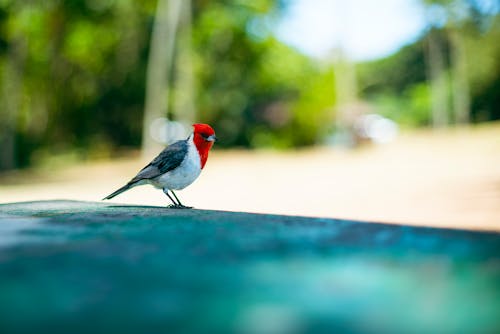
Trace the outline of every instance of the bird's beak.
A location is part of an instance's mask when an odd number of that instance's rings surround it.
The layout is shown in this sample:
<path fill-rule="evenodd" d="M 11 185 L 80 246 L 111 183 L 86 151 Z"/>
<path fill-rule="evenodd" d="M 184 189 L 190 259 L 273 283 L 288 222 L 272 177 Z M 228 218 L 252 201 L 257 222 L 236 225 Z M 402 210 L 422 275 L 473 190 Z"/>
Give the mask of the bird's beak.
<path fill-rule="evenodd" d="M 206 140 L 211 142 L 215 142 L 217 141 L 217 137 L 214 135 L 212 135 L 208 137 L 207 138 Z"/>

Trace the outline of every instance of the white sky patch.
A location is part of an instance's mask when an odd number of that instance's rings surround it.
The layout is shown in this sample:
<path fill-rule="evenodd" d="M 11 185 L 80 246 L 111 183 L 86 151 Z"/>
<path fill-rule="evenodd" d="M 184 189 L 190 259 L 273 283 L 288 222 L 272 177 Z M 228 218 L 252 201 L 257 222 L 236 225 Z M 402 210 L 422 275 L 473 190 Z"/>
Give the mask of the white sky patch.
<path fill-rule="evenodd" d="M 295 0 L 290 6 L 282 20 L 277 26 L 276 35 L 282 41 L 297 48 L 308 55 L 321 58 L 325 57 L 335 48 L 342 48 L 345 53 L 353 59 L 359 61 L 380 58 L 397 51 L 400 47 L 413 41 L 421 34 L 426 24 L 423 10 L 415 0 Z"/>

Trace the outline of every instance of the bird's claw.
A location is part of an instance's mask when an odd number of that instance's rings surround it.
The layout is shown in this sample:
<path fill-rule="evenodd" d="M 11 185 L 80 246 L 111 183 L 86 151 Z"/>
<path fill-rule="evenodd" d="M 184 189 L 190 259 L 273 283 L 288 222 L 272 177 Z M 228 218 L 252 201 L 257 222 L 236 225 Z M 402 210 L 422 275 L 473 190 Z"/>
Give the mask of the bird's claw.
<path fill-rule="evenodd" d="M 187 206 L 180 204 L 172 204 L 168 206 L 168 208 L 173 209 L 191 209 L 194 207 Z"/>

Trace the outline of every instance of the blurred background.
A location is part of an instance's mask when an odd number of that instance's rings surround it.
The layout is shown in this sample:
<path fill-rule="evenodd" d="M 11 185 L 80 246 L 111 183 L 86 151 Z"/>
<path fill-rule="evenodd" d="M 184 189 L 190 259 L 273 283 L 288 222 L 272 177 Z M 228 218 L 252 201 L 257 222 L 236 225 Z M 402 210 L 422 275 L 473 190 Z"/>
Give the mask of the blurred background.
<path fill-rule="evenodd" d="M 218 1 L 196 0 L 56 0 L 48 1 L 0 0 L 0 203 L 57 198 L 97 201 L 129 180 L 147 162 L 167 144 L 188 135 L 192 122 L 211 123 L 220 138 L 200 179 L 178 195 L 184 203 L 200 208 L 319 216 L 424 225 L 500 230 L 500 3 L 496 0 L 383 0 L 379 1 L 303 0 L 236 0 Z M 168 204 L 168 198 L 152 187 L 138 187 L 116 198 L 115 202 L 158 205 Z"/>

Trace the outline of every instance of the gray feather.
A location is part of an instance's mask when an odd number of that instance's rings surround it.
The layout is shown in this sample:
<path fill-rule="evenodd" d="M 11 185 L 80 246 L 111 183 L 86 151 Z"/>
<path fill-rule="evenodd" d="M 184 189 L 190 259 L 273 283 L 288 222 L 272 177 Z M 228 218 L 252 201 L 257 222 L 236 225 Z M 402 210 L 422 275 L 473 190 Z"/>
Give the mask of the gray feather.
<path fill-rule="evenodd" d="M 114 197 L 127 190 L 130 189 L 131 185 L 130 183 L 129 183 L 124 186 L 120 188 L 111 194 L 102 199 L 104 200 L 111 199 Z"/>
<path fill-rule="evenodd" d="M 154 159 L 146 166 L 133 178 L 124 186 L 103 199 L 110 199 L 123 192 L 129 189 L 137 183 L 143 180 L 148 180 L 153 179 L 178 167 L 187 155 L 188 147 L 188 140 L 180 140 L 168 146 Z"/>
<path fill-rule="evenodd" d="M 181 140 L 172 144 L 167 147 L 149 164 L 140 171 L 130 182 L 134 183 L 141 180 L 147 179 L 151 179 L 155 178 L 172 170 L 178 167 L 187 155 L 188 147 L 187 140 Z"/>

